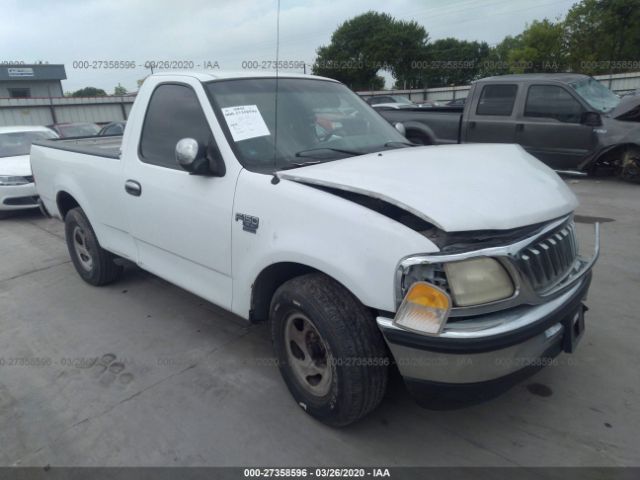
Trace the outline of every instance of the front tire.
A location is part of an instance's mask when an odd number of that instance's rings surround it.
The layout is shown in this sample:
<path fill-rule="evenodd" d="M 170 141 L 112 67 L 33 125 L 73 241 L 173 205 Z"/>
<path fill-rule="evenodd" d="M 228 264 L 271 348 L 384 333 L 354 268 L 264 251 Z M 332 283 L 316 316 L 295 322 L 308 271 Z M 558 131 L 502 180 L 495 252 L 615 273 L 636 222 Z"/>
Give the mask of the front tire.
<path fill-rule="evenodd" d="M 87 217 L 81 208 L 77 207 L 69 211 L 65 217 L 65 236 L 69 253 L 76 270 L 83 280 L 94 286 L 101 286 L 115 281 L 121 274 L 123 267 L 114 262 L 115 256 L 101 247 Z"/>
<path fill-rule="evenodd" d="M 272 300 L 270 315 L 273 344 L 281 373 L 296 402 L 308 413 L 324 423 L 334 426 L 344 426 L 361 418 L 376 408 L 384 396 L 388 375 L 388 359 L 383 339 L 370 312 L 349 292 L 341 285 L 323 274 L 309 274 L 287 281 L 277 290 Z"/>
<path fill-rule="evenodd" d="M 623 180 L 634 183 L 640 183 L 640 149 L 636 148 L 628 148 L 624 153 L 620 160 L 619 173 L 619 177 Z"/>

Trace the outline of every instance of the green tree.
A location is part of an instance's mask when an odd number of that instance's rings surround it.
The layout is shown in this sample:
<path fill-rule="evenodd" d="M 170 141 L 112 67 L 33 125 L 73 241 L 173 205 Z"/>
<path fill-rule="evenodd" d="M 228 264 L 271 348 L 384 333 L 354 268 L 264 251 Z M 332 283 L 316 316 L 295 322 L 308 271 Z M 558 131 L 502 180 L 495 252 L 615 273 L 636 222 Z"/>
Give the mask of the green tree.
<path fill-rule="evenodd" d="M 424 28 L 415 22 L 399 21 L 387 14 L 370 11 L 346 21 L 335 30 L 328 45 L 318 48 L 317 57 L 312 69 L 313 73 L 338 79 L 355 90 L 368 89 L 381 89 L 384 85 L 384 79 L 378 74 L 381 69 L 391 72 L 395 78 L 413 82 L 416 74 L 411 65 L 415 58 L 420 56 L 428 40 L 428 35 Z"/>
<path fill-rule="evenodd" d="M 450 85 L 463 85 L 479 78 L 482 67 L 489 55 L 490 49 L 486 42 L 468 41 L 459 40 L 454 38 L 444 38 L 427 45 L 425 55 L 427 62 L 419 62 L 425 69 L 424 79 L 427 87 L 438 87 Z"/>
<path fill-rule="evenodd" d="M 399 20 L 392 23 L 386 40 L 387 44 L 384 54 L 388 71 L 393 75 L 397 85 L 401 85 L 401 88 L 422 88 L 426 86 L 426 76 L 420 67 L 427 58 L 427 47 L 429 36 L 425 29 L 415 21 L 405 21 Z"/>
<path fill-rule="evenodd" d="M 118 96 L 122 96 L 127 94 L 128 92 L 126 88 L 119 83 L 118 84 L 114 89 L 114 95 Z"/>
<path fill-rule="evenodd" d="M 567 70 L 567 51 L 564 40 L 564 27 L 562 22 L 553 22 L 545 19 L 541 21 L 533 21 L 516 39 L 515 44 L 508 55 L 511 71 L 517 73 L 542 72 L 559 72 Z"/>
<path fill-rule="evenodd" d="M 479 75 L 481 78 L 490 76 L 501 75 L 512 73 L 512 64 L 510 63 L 509 56 L 511 51 L 522 47 L 522 42 L 520 36 L 515 37 L 511 36 L 507 36 L 498 44 L 494 47 L 490 48 L 489 54 L 481 64 Z"/>
<path fill-rule="evenodd" d="M 107 95 L 104 90 L 93 87 L 86 87 L 76 91 L 71 94 L 71 96 L 76 97 L 92 97 L 105 96 Z"/>
<path fill-rule="evenodd" d="M 564 22 L 565 28 L 565 35 L 570 63 L 573 70 L 583 73 L 592 74 L 629 71 L 637 69 L 640 53 L 640 6 L 637 0 L 583 0 L 570 9 Z"/>

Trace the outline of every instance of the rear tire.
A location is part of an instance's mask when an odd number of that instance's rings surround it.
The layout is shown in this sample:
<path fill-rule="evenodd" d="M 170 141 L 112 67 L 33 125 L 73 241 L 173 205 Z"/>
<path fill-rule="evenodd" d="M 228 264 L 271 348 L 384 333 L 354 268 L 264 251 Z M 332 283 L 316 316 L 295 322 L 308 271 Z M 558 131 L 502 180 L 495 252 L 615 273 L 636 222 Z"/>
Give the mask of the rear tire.
<path fill-rule="evenodd" d="M 114 262 L 116 256 L 101 248 L 94 231 L 82 209 L 78 207 L 69 211 L 65 217 L 65 231 L 66 241 L 69 253 L 76 270 L 83 280 L 94 286 L 102 286 L 114 281 L 122 274 L 123 267 Z"/>
<path fill-rule="evenodd" d="M 310 415 L 322 422 L 334 426 L 345 426 L 361 418 L 376 408 L 383 398 L 387 385 L 389 361 L 384 341 L 372 315 L 355 297 L 342 286 L 324 274 L 314 273 L 295 278 L 286 282 L 275 292 L 271 305 L 270 316 L 273 345 L 281 373 L 296 402 Z"/>

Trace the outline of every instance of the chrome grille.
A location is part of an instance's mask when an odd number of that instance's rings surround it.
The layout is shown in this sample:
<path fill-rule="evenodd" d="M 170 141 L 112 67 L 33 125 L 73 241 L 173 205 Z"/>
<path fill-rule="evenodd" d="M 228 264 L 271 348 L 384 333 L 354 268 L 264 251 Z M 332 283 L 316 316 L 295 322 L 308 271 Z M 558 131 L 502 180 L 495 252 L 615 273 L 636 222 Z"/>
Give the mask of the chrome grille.
<path fill-rule="evenodd" d="M 577 243 L 575 233 L 575 224 L 571 222 L 539 241 L 523 249 L 519 254 L 519 264 L 523 273 L 527 276 L 533 288 L 537 291 L 542 291 L 553 286 L 564 277 L 574 266 L 578 253 Z"/>

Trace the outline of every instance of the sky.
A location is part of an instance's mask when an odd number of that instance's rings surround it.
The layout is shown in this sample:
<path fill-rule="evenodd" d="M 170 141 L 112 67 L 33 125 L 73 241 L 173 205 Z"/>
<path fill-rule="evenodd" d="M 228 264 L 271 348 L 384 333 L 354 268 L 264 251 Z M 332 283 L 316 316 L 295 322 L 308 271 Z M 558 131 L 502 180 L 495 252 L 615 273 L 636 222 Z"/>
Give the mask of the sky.
<path fill-rule="evenodd" d="M 110 94 L 119 83 L 129 91 L 137 90 L 137 81 L 149 74 L 148 62 L 167 62 L 200 70 L 241 70 L 249 63 L 276 60 L 278 0 L 119 0 L 4 0 L 0 22 L 0 64 L 8 61 L 65 63 L 67 78 L 63 83 L 63 91 L 72 91 L 88 86 L 102 88 Z M 343 22 L 369 10 L 388 13 L 398 19 L 415 20 L 426 28 L 431 40 L 450 37 L 466 40 L 479 40 L 494 45 L 506 36 L 519 34 L 529 22 L 538 19 L 563 17 L 576 0 L 280 0 L 280 37 L 279 60 L 313 64 L 317 47 L 329 44 L 332 32 Z M 135 68 L 113 69 L 99 68 L 107 61 L 122 61 Z"/>

